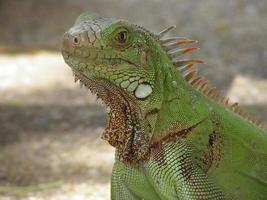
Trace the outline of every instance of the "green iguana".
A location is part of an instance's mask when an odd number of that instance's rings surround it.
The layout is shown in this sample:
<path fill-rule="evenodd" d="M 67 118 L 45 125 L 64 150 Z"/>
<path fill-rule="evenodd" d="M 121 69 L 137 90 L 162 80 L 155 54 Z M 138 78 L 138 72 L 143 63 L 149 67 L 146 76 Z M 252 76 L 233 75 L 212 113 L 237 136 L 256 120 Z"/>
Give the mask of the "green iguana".
<path fill-rule="evenodd" d="M 102 18 L 95 14 L 83 13 L 76 21 L 73 27 L 64 34 L 62 51 L 65 61 L 73 70 L 75 78 L 97 95 L 108 106 L 108 124 L 102 137 L 116 148 L 115 164 L 113 168 L 111 184 L 111 199 L 118 200 L 131 200 L 218 199 L 262 200 L 267 198 L 267 134 L 263 127 L 236 104 L 232 104 L 216 90 L 210 87 L 206 80 L 197 74 L 193 65 L 203 63 L 199 60 L 179 60 L 180 55 L 198 50 L 195 48 L 180 48 L 194 43 L 193 40 L 176 37 L 166 39 L 162 38 L 172 27 L 166 29 L 157 34 L 152 33 L 144 28 L 122 20 Z"/>

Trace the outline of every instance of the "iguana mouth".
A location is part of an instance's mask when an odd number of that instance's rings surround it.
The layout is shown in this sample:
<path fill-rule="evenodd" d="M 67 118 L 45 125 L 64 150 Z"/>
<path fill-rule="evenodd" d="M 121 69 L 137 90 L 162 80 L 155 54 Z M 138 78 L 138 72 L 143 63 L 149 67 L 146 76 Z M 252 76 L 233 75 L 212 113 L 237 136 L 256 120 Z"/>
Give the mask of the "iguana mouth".
<path fill-rule="evenodd" d="M 75 62 L 74 59 L 77 60 L 79 59 L 81 63 L 83 59 L 86 59 L 86 63 L 87 62 L 91 60 L 92 63 L 102 65 L 116 65 L 125 63 L 136 67 L 140 67 L 140 65 L 129 60 L 123 58 L 119 55 L 109 55 L 102 51 L 102 50 L 97 51 L 93 50 L 98 53 L 94 54 L 90 54 L 90 52 L 88 51 L 75 51 L 71 52 L 68 50 L 63 48 L 62 53 L 64 57 L 67 62 Z M 77 66 L 79 64 L 78 62 Z"/>
<path fill-rule="evenodd" d="M 149 151 L 149 146 L 148 137 L 144 133 L 143 129 L 140 118 L 141 120 L 140 108 L 136 106 L 135 100 L 129 96 L 126 92 L 107 80 L 100 78 L 85 75 L 81 70 L 73 69 L 74 77 L 76 81 L 79 80 L 81 85 L 85 86 L 87 88 L 100 99 L 108 106 L 107 112 L 108 116 L 108 122 L 103 134 L 102 135 L 102 139 L 106 140 L 113 146 L 117 148 L 119 155 L 120 159 L 126 162 L 137 163 L 144 159 L 148 157 Z"/>

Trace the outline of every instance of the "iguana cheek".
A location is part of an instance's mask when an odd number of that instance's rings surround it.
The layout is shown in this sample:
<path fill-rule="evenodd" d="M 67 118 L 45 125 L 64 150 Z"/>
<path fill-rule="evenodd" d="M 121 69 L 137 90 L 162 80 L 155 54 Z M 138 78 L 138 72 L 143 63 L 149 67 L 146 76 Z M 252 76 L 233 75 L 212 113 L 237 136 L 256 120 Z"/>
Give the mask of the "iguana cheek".
<path fill-rule="evenodd" d="M 152 92 L 152 87 L 148 84 L 141 84 L 137 86 L 137 89 L 136 89 L 134 94 L 136 95 L 134 96 L 140 99 L 143 99 L 148 97 Z"/>

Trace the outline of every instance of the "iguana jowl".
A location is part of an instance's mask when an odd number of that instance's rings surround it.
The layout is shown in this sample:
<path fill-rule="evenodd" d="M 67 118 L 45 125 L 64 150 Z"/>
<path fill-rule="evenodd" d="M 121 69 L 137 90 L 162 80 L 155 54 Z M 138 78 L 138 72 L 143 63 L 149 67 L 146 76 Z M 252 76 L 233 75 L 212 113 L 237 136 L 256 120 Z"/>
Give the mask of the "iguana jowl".
<path fill-rule="evenodd" d="M 108 107 L 108 124 L 102 137 L 116 148 L 116 160 L 113 168 L 111 186 L 111 198 L 118 200 L 142 199 L 149 200 L 198 199 L 267 199 L 267 133 L 261 126 L 236 104 L 231 104 L 218 92 L 210 87 L 204 79 L 197 74 L 193 64 L 203 63 L 198 60 L 179 60 L 180 55 L 196 50 L 196 48 L 180 48 L 195 41 L 182 38 L 176 38 L 162 39 L 163 35 L 173 27 L 169 28 L 158 34 L 154 34 L 139 26 L 120 20 L 102 18 L 94 14 L 84 13 L 76 21 L 73 27 L 64 35 L 62 52 L 66 62 L 72 69 L 76 78 L 106 103 Z"/>

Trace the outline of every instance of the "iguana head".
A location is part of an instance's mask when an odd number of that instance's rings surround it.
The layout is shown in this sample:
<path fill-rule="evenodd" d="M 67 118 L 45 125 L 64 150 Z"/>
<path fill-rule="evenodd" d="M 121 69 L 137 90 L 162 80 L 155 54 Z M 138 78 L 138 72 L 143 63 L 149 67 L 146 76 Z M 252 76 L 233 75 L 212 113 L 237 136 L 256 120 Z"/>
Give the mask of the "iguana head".
<path fill-rule="evenodd" d="M 108 125 L 103 135 L 104 139 L 108 140 L 110 144 L 118 148 L 122 159 L 126 161 L 135 160 L 142 160 L 149 153 L 149 146 L 150 134 L 154 126 L 145 122 L 145 118 L 153 104 L 161 103 L 159 99 L 161 95 L 159 89 L 161 87 L 160 80 L 155 84 L 155 75 L 157 70 L 155 66 L 160 64 L 157 58 L 166 56 L 165 52 L 160 48 L 156 36 L 143 28 L 132 24 L 126 21 L 102 18 L 94 14 L 83 13 L 76 21 L 73 27 L 64 34 L 62 52 L 66 63 L 70 66 L 74 73 L 75 77 L 106 103 L 110 110 Z"/>
<path fill-rule="evenodd" d="M 88 77 L 104 79 L 113 84 L 133 97 L 133 98 L 142 100 L 148 97 L 152 93 L 154 80 L 152 68 L 147 67 L 147 52 L 148 48 L 145 37 L 145 32 L 138 27 L 131 24 L 126 21 L 101 18 L 94 14 L 83 13 L 76 21 L 73 27 L 64 35 L 63 48 L 63 55 L 65 60 L 71 67 L 74 73 L 81 73 Z"/>

